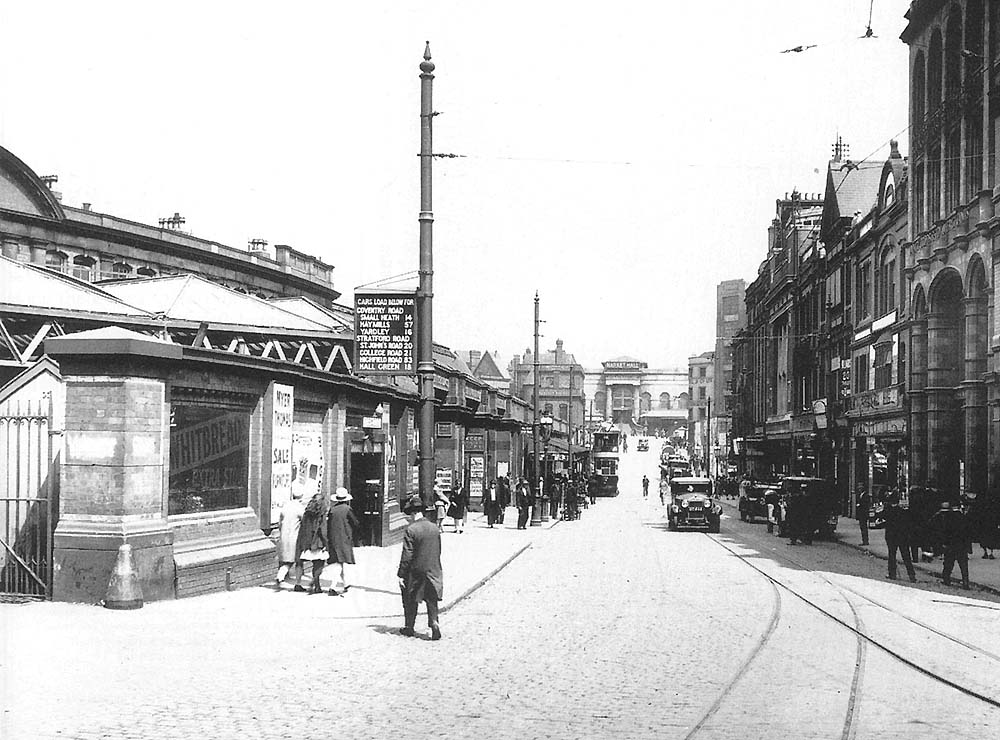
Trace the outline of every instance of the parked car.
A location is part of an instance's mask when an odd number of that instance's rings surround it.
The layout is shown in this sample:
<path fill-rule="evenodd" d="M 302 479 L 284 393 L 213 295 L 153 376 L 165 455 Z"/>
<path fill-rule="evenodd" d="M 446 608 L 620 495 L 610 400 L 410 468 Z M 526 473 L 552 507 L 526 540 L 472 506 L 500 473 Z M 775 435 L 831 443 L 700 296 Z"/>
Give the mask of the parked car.
<path fill-rule="evenodd" d="M 681 528 L 700 528 L 713 533 L 719 533 L 722 508 L 713 498 L 712 480 L 704 477 L 676 477 L 669 480 L 670 502 L 668 510 L 668 529 L 675 531 Z"/>
<path fill-rule="evenodd" d="M 741 487 L 738 504 L 741 520 L 753 522 L 757 518 L 767 519 L 767 503 L 766 498 L 768 494 L 780 491 L 779 484 L 750 483 Z"/>
<path fill-rule="evenodd" d="M 640 438 L 637 445 L 637 451 L 642 452 L 647 452 L 649 449 L 649 442 L 647 438 Z"/>

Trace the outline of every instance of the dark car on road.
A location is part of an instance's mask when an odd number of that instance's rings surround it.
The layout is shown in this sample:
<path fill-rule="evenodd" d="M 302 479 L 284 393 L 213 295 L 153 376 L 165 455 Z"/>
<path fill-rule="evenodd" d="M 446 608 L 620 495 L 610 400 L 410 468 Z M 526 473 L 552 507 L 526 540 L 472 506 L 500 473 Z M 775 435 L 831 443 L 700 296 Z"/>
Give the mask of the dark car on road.
<path fill-rule="evenodd" d="M 773 498 L 775 493 L 780 492 L 780 486 L 776 484 L 750 483 L 741 487 L 738 504 L 741 520 L 753 522 L 757 518 L 767 519 L 767 503 L 768 493 Z"/>
<path fill-rule="evenodd" d="M 781 492 L 785 513 L 779 525 L 779 535 L 800 538 L 808 543 L 814 535 L 829 537 L 835 532 L 838 520 L 839 504 L 837 493 L 830 481 L 824 479 L 808 477 L 787 477 L 781 480 Z"/>
<path fill-rule="evenodd" d="M 675 531 L 682 528 L 698 528 L 714 533 L 719 533 L 722 508 L 713 498 L 712 479 L 700 477 L 674 477 L 669 482 L 670 502 L 668 510 L 668 529 Z"/>

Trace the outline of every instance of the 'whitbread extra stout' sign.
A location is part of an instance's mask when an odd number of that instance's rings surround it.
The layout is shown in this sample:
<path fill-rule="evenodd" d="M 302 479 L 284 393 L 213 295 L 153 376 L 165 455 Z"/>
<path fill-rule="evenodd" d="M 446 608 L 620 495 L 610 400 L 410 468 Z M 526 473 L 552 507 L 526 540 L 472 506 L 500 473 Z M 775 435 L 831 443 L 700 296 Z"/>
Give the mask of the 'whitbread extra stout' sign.
<path fill-rule="evenodd" d="M 361 375 L 413 375 L 416 370 L 415 326 L 415 294 L 411 292 L 382 292 L 362 293 L 355 293 L 355 371 Z"/>

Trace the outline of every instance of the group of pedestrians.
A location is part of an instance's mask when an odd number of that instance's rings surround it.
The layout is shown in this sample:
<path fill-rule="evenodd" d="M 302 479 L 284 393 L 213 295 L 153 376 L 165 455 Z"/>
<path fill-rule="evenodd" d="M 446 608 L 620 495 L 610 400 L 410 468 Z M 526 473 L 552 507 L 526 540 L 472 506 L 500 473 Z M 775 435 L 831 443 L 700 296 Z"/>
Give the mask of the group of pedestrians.
<path fill-rule="evenodd" d="M 339 487 L 330 501 L 321 491 L 315 494 L 304 505 L 300 494 L 294 494 L 282 507 L 279 520 L 278 569 L 275 584 L 278 591 L 291 571 L 294 579 L 294 591 L 315 594 L 322 593 L 320 578 L 327 563 L 339 567 L 337 578 L 327 593 L 333 596 L 343 596 L 350 588 L 347 578 L 347 566 L 355 563 L 353 550 L 354 536 L 358 526 L 358 521 L 350 506 L 352 496 L 345 487 Z M 308 589 L 302 586 L 305 562 L 311 562 L 311 582 Z"/>
<path fill-rule="evenodd" d="M 1000 513 L 995 499 L 987 498 L 966 502 L 944 495 L 934 487 L 912 487 L 909 492 L 909 506 L 903 506 L 899 492 L 895 490 L 890 491 L 884 504 L 885 537 L 888 550 L 888 578 L 897 579 L 897 553 L 901 559 L 911 582 L 917 581 L 913 564 L 917 560 L 930 562 L 939 555 L 943 558 L 941 577 L 944 585 L 951 585 L 955 564 L 959 567 L 962 588 L 969 589 L 969 559 L 974 543 L 979 543 L 983 552 L 982 557 L 988 559 L 993 556 L 993 550 L 1000 545 Z M 862 528 L 863 544 L 867 544 L 867 521 L 870 511 L 867 507 L 858 509 L 859 524 Z"/>

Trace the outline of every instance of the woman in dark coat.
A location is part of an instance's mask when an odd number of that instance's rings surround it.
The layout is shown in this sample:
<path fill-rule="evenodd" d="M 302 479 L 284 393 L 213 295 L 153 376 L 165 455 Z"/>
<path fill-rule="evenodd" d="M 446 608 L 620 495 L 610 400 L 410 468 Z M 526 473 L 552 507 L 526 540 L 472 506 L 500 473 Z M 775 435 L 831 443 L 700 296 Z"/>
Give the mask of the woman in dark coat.
<path fill-rule="evenodd" d="M 320 579 L 325 563 L 329 556 L 327 549 L 327 534 L 326 530 L 327 504 L 325 497 L 321 492 L 316 492 L 305 507 L 296 544 L 296 561 L 310 560 L 312 564 L 312 582 L 308 593 L 321 593 Z M 297 584 L 294 590 L 301 591 L 306 590 Z"/>
<path fill-rule="evenodd" d="M 327 521 L 327 537 L 329 549 L 329 563 L 339 565 L 339 577 L 329 590 L 329 595 L 342 596 L 350 587 L 346 579 L 346 565 L 355 563 L 353 549 L 354 533 L 359 523 L 350 505 L 352 497 L 346 488 L 340 487 L 336 491 Z"/>
<path fill-rule="evenodd" d="M 454 532 L 463 534 L 466 521 L 469 496 L 467 485 L 464 485 L 458 488 L 453 488 L 447 513 L 453 520 L 454 526 Z"/>

